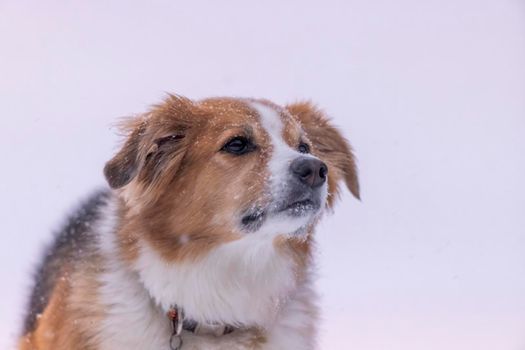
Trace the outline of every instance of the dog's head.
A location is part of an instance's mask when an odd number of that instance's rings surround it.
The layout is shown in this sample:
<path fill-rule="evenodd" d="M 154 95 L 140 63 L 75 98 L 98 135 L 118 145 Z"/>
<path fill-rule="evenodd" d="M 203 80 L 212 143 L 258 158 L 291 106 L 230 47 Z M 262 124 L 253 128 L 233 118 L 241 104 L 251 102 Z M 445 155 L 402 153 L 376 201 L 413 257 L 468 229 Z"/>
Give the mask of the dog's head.
<path fill-rule="evenodd" d="M 354 196 L 360 197 L 354 158 L 349 144 L 322 112 L 309 103 L 299 103 L 281 107 L 265 100 L 223 98 L 209 99 L 195 102 L 179 96 L 169 96 L 163 103 L 153 107 L 151 111 L 126 122 L 124 126 L 128 136 L 121 150 L 105 166 L 104 173 L 111 187 L 118 191 L 126 206 L 128 242 L 145 239 L 166 259 L 170 261 L 203 255 L 219 245 L 255 235 L 268 238 L 276 242 L 290 240 L 307 241 L 313 225 L 325 208 L 331 208 L 338 193 L 338 183 L 344 181 Z"/>

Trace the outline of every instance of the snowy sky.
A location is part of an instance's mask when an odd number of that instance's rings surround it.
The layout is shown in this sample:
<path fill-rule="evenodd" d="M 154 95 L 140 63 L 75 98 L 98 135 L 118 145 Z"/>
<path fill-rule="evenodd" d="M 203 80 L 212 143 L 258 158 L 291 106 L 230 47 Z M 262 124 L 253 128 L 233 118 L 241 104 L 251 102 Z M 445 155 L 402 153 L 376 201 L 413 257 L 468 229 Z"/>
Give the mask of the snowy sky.
<path fill-rule="evenodd" d="M 345 194 L 333 215 L 325 219 L 318 233 L 319 290 L 322 297 L 321 349 L 390 350 L 525 350 L 525 2 L 517 0 L 428 0 L 264 1 L 58 1 L 4 0 L 0 2 L 0 101 L 2 168 L 0 175 L 0 282 L 0 349 L 9 348 L 19 328 L 32 270 L 43 247 L 71 207 L 92 190 L 105 184 L 100 170 L 116 149 L 118 138 L 112 124 L 118 117 L 140 112 L 161 99 L 165 92 L 176 92 L 192 98 L 220 95 L 264 97 L 280 103 L 311 97 L 332 116 L 355 147 L 360 167 L 362 203 Z"/>

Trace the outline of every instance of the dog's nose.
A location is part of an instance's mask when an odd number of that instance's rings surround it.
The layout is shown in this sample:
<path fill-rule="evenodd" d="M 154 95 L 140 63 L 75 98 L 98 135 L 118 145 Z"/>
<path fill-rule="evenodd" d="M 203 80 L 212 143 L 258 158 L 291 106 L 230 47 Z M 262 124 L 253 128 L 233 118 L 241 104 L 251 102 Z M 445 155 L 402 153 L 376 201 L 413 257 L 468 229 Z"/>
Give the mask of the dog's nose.
<path fill-rule="evenodd" d="M 291 164 L 290 168 L 292 173 L 302 182 L 313 188 L 319 187 L 325 183 L 328 171 L 327 165 L 323 162 L 317 159 L 313 158 L 302 157 L 294 160 Z"/>

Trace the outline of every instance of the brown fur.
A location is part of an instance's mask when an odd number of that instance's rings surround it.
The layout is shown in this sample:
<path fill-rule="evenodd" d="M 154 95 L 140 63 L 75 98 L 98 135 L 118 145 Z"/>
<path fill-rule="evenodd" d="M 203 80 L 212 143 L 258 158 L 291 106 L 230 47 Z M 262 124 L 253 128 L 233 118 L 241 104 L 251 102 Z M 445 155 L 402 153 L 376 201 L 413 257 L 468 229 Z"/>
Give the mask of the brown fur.
<path fill-rule="evenodd" d="M 83 262 L 71 272 L 65 272 L 56 284 L 49 302 L 44 312 L 38 320 L 37 327 L 33 333 L 27 334 L 20 340 L 19 345 L 20 350 L 65 349 L 91 350 L 97 349 L 96 338 L 93 334 L 93 324 L 101 322 L 104 317 L 105 313 L 94 292 L 98 287 L 97 275 L 102 265 L 100 260 L 95 259 L 95 261 Z"/>
<path fill-rule="evenodd" d="M 130 135 L 122 150 L 106 165 L 106 174 L 119 173 L 129 157 L 137 160 L 130 165 L 137 168 L 131 172 L 137 175 L 124 190 L 127 204 L 126 220 L 120 232 L 124 243 L 123 254 L 129 258 L 133 257 L 138 234 L 147 239 L 165 259 L 171 261 L 179 259 L 194 258 L 210 250 L 218 244 L 239 238 L 230 220 L 231 214 L 251 203 L 263 190 L 267 154 L 254 152 L 239 159 L 230 155 L 219 152 L 224 143 L 234 136 L 244 135 L 256 137 L 263 149 L 268 140 L 252 112 L 236 100 L 222 99 L 212 99 L 196 103 L 172 95 L 163 105 L 156 107 L 144 117 L 130 123 Z M 156 146 L 156 140 L 171 135 L 180 135 L 179 139 Z M 188 242 L 181 243 L 181 235 L 188 237 Z M 252 191 L 239 191 L 238 188 L 248 188 Z M 140 213 L 135 209 L 140 205 Z"/>

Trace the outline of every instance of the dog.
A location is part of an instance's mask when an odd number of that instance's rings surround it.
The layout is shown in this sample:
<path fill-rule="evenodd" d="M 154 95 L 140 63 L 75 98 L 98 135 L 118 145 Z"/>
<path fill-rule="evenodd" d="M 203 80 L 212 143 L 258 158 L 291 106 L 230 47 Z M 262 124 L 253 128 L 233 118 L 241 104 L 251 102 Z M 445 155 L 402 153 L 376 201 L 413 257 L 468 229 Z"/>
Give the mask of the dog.
<path fill-rule="evenodd" d="M 72 215 L 47 251 L 37 274 L 23 331 L 18 343 L 21 350 L 122 349 L 188 350 L 193 349 L 315 349 L 319 325 L 316 293 L 313 288 L 314 229 L 323 213 L 332 208 L 340 192 L 340 184 L 345 183 L 352 194 L 359 199 L 359 189 L 355 158 L 350 145 L 325 114 L 310 102 L 300 102 L 281 107 L 267 100 L 242 98 L 213 98 L 196 101 L 169 94 L 162 102 L 141 115 L 125 120 L 122 126 L 127 135 L 120 150 L 103 168 L 109 187 L 93 195 Z"/>

